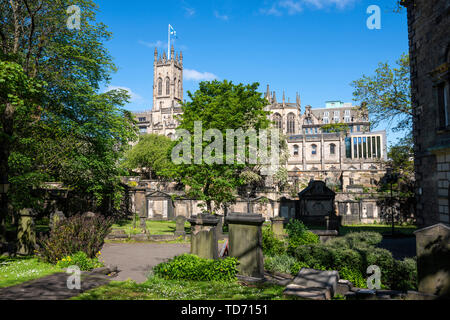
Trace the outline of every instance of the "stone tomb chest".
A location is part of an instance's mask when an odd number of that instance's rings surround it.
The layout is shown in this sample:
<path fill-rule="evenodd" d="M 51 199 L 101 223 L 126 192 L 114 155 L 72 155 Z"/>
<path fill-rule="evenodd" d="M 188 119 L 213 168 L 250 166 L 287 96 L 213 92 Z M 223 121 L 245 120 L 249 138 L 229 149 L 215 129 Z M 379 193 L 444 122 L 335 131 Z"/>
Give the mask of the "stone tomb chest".
<path fill-rule="evenodd" d="M 154 220 L 172 220 L 174 217 L 174 208 L 173 201 L 171 195 L 160 191 L 152 191 L 146 194 L 147 214 L 147 219 Z"/>
<path fill-rule="evenodd" d="M 334 204 L 335 198 L 335 192 L 328 188 L 324 182 L 320 181 L 311 181 L 307 188 L 306 188 L 298 194 L 299 198 L 299 209 L 296 217 L 301 220 L 306 224 L 316 226 L 325 226 L 329 229 L 336 229 L 337 218 Z"/>

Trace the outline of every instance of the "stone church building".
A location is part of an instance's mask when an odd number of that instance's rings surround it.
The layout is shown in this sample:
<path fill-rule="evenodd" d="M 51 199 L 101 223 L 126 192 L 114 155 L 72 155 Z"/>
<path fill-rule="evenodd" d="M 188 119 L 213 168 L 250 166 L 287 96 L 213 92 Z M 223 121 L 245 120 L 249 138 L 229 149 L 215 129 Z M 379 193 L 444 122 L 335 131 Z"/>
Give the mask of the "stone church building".
<path fill-rule="evenodd" d="M 343 192 L 351 191 L 360 192 L 364 189 L 374 187 L 376 183 L 385 173 L 382 160 L 386 160 L 386 131 L 371 132 L 368 114 L 360 108 L 351 104 L 338 101 L 327 102 L 325 108 L 313 108 L 308 105 L 302 110 L 301 101 L 298 93 L 294 104 L 286 100 L 284 92 L 281 101 L 277 101 L 276 94 L 267 86 L 265 97 L 268 102 L 266 110 L 270 112 L 271 119 L 287 138 L 289 149 L 289 158 L 287 166 L 290 183 L 295 186 L 306 187 L 311 179 L 324 181 L 331 186 L 339 186 Z M 180 104 L 183 100 L 183 57 L 182 52 L 176 54 L 172 46 L 171 56 L 167 57 L 165 52 L 160 56 L 156 48 L 154 53 L 153 98 L 153 107 L 150 111 L 135 113 L 141 135 L 152 133 L 173 137 L 178 124 L 175 116 L 182 112 Z M 329 132 L 321 128 L 327 124 L 347 124 L 346 132 Z"/>

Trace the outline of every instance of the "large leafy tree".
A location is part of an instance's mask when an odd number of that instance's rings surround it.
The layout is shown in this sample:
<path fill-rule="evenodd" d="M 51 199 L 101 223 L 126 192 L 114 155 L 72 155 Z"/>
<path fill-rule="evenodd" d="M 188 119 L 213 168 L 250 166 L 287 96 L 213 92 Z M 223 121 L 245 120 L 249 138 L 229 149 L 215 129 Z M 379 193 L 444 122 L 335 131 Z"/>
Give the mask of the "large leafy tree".
<path fill-rule="evenodd" d="M 129 96 L 122 90 L 99 93 L 100 86 L 110 80 L 110 74 L 116 70 L 111 58 L 103 44 L 111 37 L 104 24 L 96 22 L 97 5 L 89 0 L 11 0 L 0 2 L 0 47 L 1 73 L 14 78 L 13 86 L 1 86 L 0 115 L 0 147 L 2 154 L 0 161 L 0 181 L 10 181 L 11 187 L 7 198 L 3 197 L 0 222 L 5 218 L 8 202 L 16 208 L 34 205 L 29 189 L 37 187 L 44 181 L 61 181 L 81 195 L 89 195 L 100 201 L 107 195 L 118 195 L 119 184 L 117 163 L 131 140 L 136 138 L 135 124 L 131 113 L 122 109 Z M 66 25 L 71 15 L 66 11 L 73 4 L 80 8 L 80 29 L 71 29 Z M 40 95 L 34 95 L 39 89 Z"/>
<path fill-rule="evenodd" d="M 203 136 L 208 129 L 216 129 L 220 132 L 224 142 L 227 138 L 227 129 L 234 130 L 242 129 L 244 133 L 253 128 L 257 132 L 270 126 L 267 112 L 263 110 L 267 103 L 261 93 L 257 92 L 258 83 L 247 85 L 240 84 L 236 85 L 226 80 L 222 81 L 200 82 L 198 90 L 194 93 L 188 92 L 190 100 L 182 105 L 183 113 L 180 117 L 180 129 L 184 129 L 193 136 L 196 122 L 201 122 Z M 235 161 L 231 164 L 227 164 L 225 150 L 223 150 L 223 163 L 211 163 L 206 157 L 197 162 L 192 159 L 191 163 L 177 164 L 175 170 L 174 177 L 184 184 L 188 195 L 205 202 L 207 213 L 212 213 L 222 205 L 234 202 L 236 195 L 236 189 L 254 179 L 255 174 L 252 170 L 255 165 Z M 207 146 L 217 141 L 201 141 L 202 153 Z M 194 155 L 194 138 L 186 142 Z M 245 155 L 248 160 L 250 150 L 246 147 Z M 174 146 L 184 143 L 180 140 L 174 143 Z M 233 156 L 238 152 L 236 147 Z"/>
<path fill-rule="evenodd" d="M 169 151 L 172 145 L 172 140 L 165 136 L 154 134 L 146 134 L 141 137 L 137 145 L 127 152 L 124 162 L 122 164 L 123 167 L 130 171 L 138 170 L 142 174 L 144 174 L 148 179 L 164 177 L 173 167 L 170 157 Z"/>
<path fill-rule="evenodd" d="M 370 76 L 363 75 L 362 78 L 352 82 L 354 89 L 354 100 L 361 102 L 362 108 L 366 108 L 371 116 L 371 125 L 376 126 L 382 123 L 392 127 L 392 131 L 401 131 L 409 134 L 412 130 L 412 116 L 410 78 L 410 69 L 409 56 L 404 54 L 400 58 L 396 63 L 396 66 L 392 67 L 387 63 L 379 63 L 374 75 Z"/>

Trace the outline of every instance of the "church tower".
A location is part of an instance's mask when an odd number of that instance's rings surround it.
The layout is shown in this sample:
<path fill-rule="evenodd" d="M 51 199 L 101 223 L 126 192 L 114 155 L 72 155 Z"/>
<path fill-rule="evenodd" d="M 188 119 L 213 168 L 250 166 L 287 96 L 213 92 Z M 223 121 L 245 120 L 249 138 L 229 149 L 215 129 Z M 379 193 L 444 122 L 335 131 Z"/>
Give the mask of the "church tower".
<path fill-rule="evenodd" d="M 154 58 L 153 107 L 153 111 L 159 111 L 164 108 L 173 108 L 183 101 L 183 56 L 181 52 L 175 56 L 174 48 L 172 45 L 170 57 L 168 57 L 164 51 L 161 57 L 158 55 L 158 51 L 155 47 Z"/>

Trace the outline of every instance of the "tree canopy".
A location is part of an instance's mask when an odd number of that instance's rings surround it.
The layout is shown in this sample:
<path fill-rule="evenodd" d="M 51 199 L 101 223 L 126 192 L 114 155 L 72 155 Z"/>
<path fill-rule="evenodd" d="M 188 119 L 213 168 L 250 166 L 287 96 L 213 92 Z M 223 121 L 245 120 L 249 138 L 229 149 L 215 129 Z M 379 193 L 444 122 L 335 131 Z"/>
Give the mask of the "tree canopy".
<path fill-rule="evenodd" d="M 221 82 L 216 80 L 211 82 L 200 82 L 198 90 L 194 93 L 188 92 L 191 101 L 182 105 L 183 114 L 179 116 L 180 124 L 179 129 L 183 129 L 191 135 L 195 133 L 196 124 L 201 123 L 201 133 L 204 138 L 200 140 L 201 152 L 204 157 L 199 161 L 177 164 L 175 168 L 174 176 L 187 187 L 186 191 L 188 195 L 204 201 L 208 212 L 212 213 L 214 208 L 218 208 L 223 204 L 233 202 L 236 196 L 235 191 L 238 187 L 248 183 L 248 174 L 254 165 L 247 163 L 239 163 L 236 159 L 232 162 L 227 162 L 225 151 L 221 152 L 208 152 L 215 143 L 224 142 L 227 138 L 227 130 L 241 130 L 245 132 L 252 129 L 257 130 L 269 128 L 268 114 L 264 109 L 267 102 L 257 90 L 259 84 L 255 83 L 247 85 L 241 84 L 236 85 L 226 80 Z M 182 138 L 175 142 L 172 151 L 183 142 L 188 144 L 191 155 L 195 153 L 195 138 L 191 136 L 184 139 Z M 215 129 L 219 136 L 205 138 L 205 133 L 211 129 Z M 248 159 L 251 151 L 245 147 L 245 158 Z M 233 157 L 237 155 L 237 147 L 232 153 Z M 210 162 L 211 158 L 216 158 L 217 162 Z M 238 141 L 233 137 L 234 142 Z"/>

